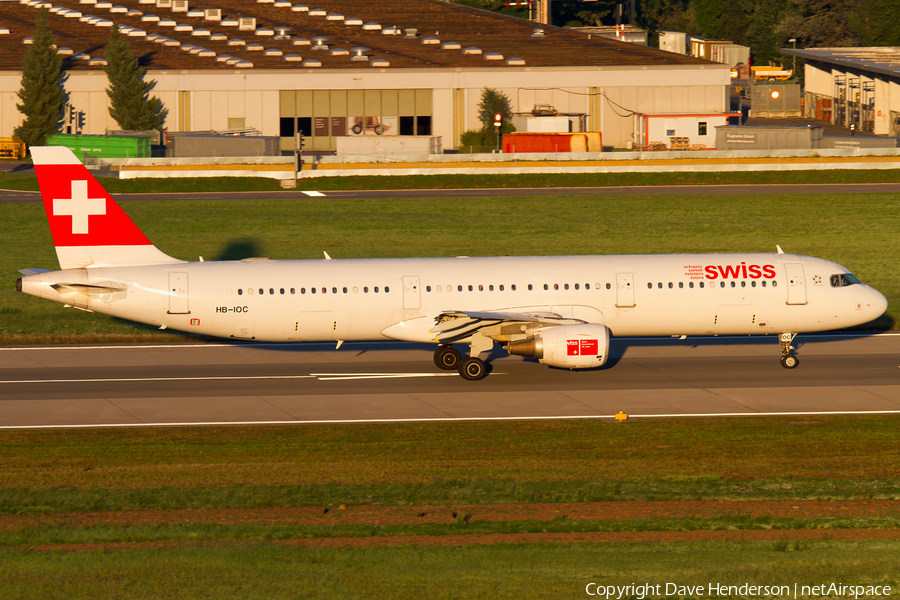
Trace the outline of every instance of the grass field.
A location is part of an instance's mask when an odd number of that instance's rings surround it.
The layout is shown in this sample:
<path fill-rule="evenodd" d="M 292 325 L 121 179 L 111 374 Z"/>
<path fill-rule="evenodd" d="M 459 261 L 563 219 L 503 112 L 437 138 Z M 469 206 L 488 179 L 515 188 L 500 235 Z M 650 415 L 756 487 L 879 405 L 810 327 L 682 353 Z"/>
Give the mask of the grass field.
<path fill-rule="evenodd" d="M 512 598 L 583 597 L 585 584 L 676 583 L 680 585 L 815 585 L 823 582 L 900 586 L 896 558 L 900 550 L 900 450 L 895 437 L 900 417 L 849 417 L 674 420 L 615 423 L 594 421 L 415 424 L 387 425 L 0 432 L 0 530 L 0 596 L 12 598 L 185 598 L 208 597 L 275 598 Z"/>
<path fill-rule="evenodd" d="M 887 296 L 889 311 L 875 326 L 886 329 L 900 322 L 900 281 L 894 273 L 900 251 L 900 200 L 893 194 L 852 194 L 846 195 L 656 196 L 552 196 L 485 198 L 385 199 L 360 200 L 311 198 L 215 201 L 182 200 L 123 203 L 125 210 L 161 250 L 182 259 L 232 259 L 253 256 L 318 259 L 325 250 L 334 258 L 438 256 L 606 254 L 712 252 L 772 252 L 779 243 L 786 252 L 818 256 L 839 262 Z M 12 285 L 19 269 L 27 267 L 57 268 L 56 258 L 41 204 L 4 204 L 0 206 L 0 220 L 4 225 L 4 251 L 0 257 L 0 269 L 9 284 L 0 290 L 0 344 L 39 341 L 146 340 L 175 340 L 178 334 L 165 334 L 95 314 L 64 310 L 58 305 L 15 293 Z"/>

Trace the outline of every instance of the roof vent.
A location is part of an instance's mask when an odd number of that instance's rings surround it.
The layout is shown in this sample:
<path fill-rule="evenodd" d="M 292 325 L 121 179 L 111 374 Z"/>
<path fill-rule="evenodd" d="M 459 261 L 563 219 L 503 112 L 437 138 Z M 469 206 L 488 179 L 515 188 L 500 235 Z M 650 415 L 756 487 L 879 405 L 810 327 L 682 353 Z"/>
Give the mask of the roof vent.
<path fill-rule="evenodd" d="M 345 25 L 350 26 L 361 26 L 364 24 L 363 23 L 362 19 L 356 18 L 349 18 L 344 21 Z"/>
<path fill-rule="evenodd" d="M 457 50 L 461 49 L 461 45 L 459 43 L 455 42 L 447 42 L 442 44 L 441 45 L 441 49 L 448 50 Z"/>
<path fill-rule="evenodd" d="M 103 0 L 96 2 L 96 8 L 101 9 L 109 9 L 113 7 L 112 3 L 104 0 Z M 168 1 L 170 2 L 169 6 L 171 6 L 171 0 Z"/>
<path fill-rule="evenodd" d="M 62 56 L 69 56 L 73 54 L 73 50 L 71 48 L 65 47 L 61 47 L 57 48 L 57 54 L 58 54 Z"/>
<path fill-rule="evenodd" d="M 128 9 L 126 7 L 119 5 L 115 5 L 108 10 L 112 13 L 127 13 Z"/>
<path fill-rule="evenodd" d="M 189 52 L 198 47 L 194 45 L 185 43 L 187 44 L 182 44 L 180 48 L 182 51 Z"/>
<path fill-rule="evenodd" d="M 126 16 L 133 17 L 140 17 L 144 14 L 142 11 L 135 9 L 131 9 L 126 12 Z M 71 18 L 77 16 L 81 16 L 81 13 L 77 13 L 74 11 L 67 11 L 63 16 L 67 18 Z"/>
<path fill-rule="evenodd" d="M 329 48 L 327 44 L 328 38 L 319 36 L 321 37 L 315 37 L 311 39 L 312 45 L 312 50 L 328 50 Z"/>
<path fill-rule="evenodd" d="M 212 33 L 210 36 L 210 41 L 227 41 L 227 35 L 223 33 Z"/>
<path fill-rule="evenodd" d="M 382 27 L 379 23 L 370 22 L 363 24 L 362 29 L 366 31 L 378 31 L 382 29 Z"/>
<path fill-rule="evenodd" d="M 387 27 L 382 30 L 382 34 L 387 35 L 400 35 L 401 33 L 400 29 L 395 26 L 391 26 L 393 27 Z"/>
<path fill-rule="evenodd" d="M 208 37 L 210 36 L 210 32 L 208 29 L 200 28 L 199 28 L 192 30 L 191 35 L 197 37 Z"/>
<path fill-rule="evenodd" d="M 230 57 L 229 59 L 225 61 L 226 65 L 233 66 L 237 63 L 243 60 L 245 60 L 238 57 Z"/>
<path fill-rule="evenodd" d="M 230 59 L 235 58 L 231 56 L 222 54 L 224 55 L 220 55 L 216 56 L 216 62 L 226 62 Z"/>
<path fill-rule="evenodd" d="M 293 41 L 293 45 L 296 46 L 309 46 L 311 43 L 308 39 L 304 38 L 295 38 Z"/>
<path fill-rule="evenodd" d="M 174 29 L 177 32 L 189 32 L 193 31 L 193 26 L 192 26 L 188 24 L 177 24 Z"/>
<path fill-rule="evenodd" d="M 257 3 L 261 3 L 259 4 L 266 3 L 274 3 L 274 0 L 257 0 Z"/>
<path fill-rule="evenodd" d="M 247 45 L 245 41 L 239 38 L 231 38 L 227 43 L 228 46 L 243 46 Z"/>
<path fill-rule="evenodd" d="M 283 56 L 283 54 L 282 50 L 275 48 L 265 49 L 264 54 L 265 56 L 269 56 L 278 57 Z"/>
<path fill-rule="evenodd" d="M 239 68 L 253 68 L 254 64 L 251 61 L 247 60 L 241 60 L 234 64 L 234 67 Z"/>
<path fill-rule="evenodd" d="M 157 15 L 152 14 L 142 15 L 141 20 L 143 22 L 154 22 L 158 23 L 160 19 Z"/>
<path fill-rule="evenodd" d="M 404 35 L 404 39 L 417 39 L 417 29 L 411 28 L 409 28 L 404 30 L 405 34 Z"/>
<path fill-rule="evenodd" d="M 187 12 L 186 16 L 190 18 L 203 18 L 204 16 L 204 11 L 200 9 L 191 9 Z"/>
<path fill-rule="evenodd" d="M 300 4 L 299 4 L 291 6 L 291 10 L 294 12 L 308 12 L 309 10 L 308 6 Z"/>
<path fill-rule="evenodd" d="M 89 54 L 83 53 L 75 53 L 69 57 L 70 60 L 75 61 L 89 61 L 91 58 Z"/>
<path fill-rule="evenodd" d="M 485 60 L 502 60 L 505 58 L 502 54 L 494 52 L 489 52 L 484 55 Z"/>
<path fill-rule="evenodd" d="M 92 58 L 88 61 L 88 65 L 91 66 L 106 66 L 108 65 L 107 61 L 103 58 L 97 57 L 99 58 Z"/>
<path fill-rule="evenodd" d="M 526 64 L 525 60 L 516 57 L 514 58 L 507 59 L 505 64 L 508 66 L 521 66 Z"/>
<path fill-rule="evenodd" d="M 171 7 L 172 12 L 188 12 L 188 0 L 172 0 Z"/>
<path fill-rule="evenodd" d="M 370 49 L 366 47 L 354 47 L 350 50 L 354 58 L 363 57 L 367 59 L 366 52 L 368 52 Z"/>
<path fill-rule="evenodd" d="M 160 27 L 174 27 L 178 24 L 177 23 L 174 19 L 168 18 L 161 18 L 158 24 L 159 24 Z"/>
<path fill-rule="evenodd" d="M 539 37 L 545 37 L 545 33 L 544 29 L 537 28 L 535 30 L 534 28 L 532 35 L 530 36 L 534 38 Z"/>
<path fill-rule="evenodd" d="M 97 3 L 95 2 L 98 0 L 79 0 L 79 4 L 93 5 Z M 155 0 L 154 1 L 153 3 L 155 3 Z"/>
<path fill-rule="evenodd" d="M 239 21 L 239 30 L 254 31 L 256 30 L 256 17 L 240 17 L 238 21 Z"/>
<path fill-rule="evenodd" d="M 172 8 L 172 0 L 157 0 L 155 5 L 159 8 Z"/>
<path fill-rule="evenodd" d="M 139 0 L 138 4 L 143 4 L 154 5 L 156 4 L 156 0 Z"/>
<path fill-rule="evenodd" d="M 327 12 L 323 9 L 312 9 L 307 12 L 311 16 L 326 16 Z"/>
<path fill-rule="evenodd" d="M 197 56 L 202 57 L 212 57 L 216 56 L 216 55 L 215 51 L 207 49 L 201 49 L 200 51 L 196 53 Z"/>
<path fill-rule="evenodd" d="M 306 68 L 310 68 L 321 67 L 322 65 L 323 64 L 319 61 L 314 59 L 308 59 L 304 61 L 302 61 L 302 66 Z"/>
<path fill-rule="evenodd" d="M 476 47 L 468 47 L 463 50 L 463 54 L 466 55 L 480 55 L 482 54 L 482 50 L 480 48 Z"/>
<path fill-rule="evenodd" d="M 388 67 L 390 66 L 390 62 L 384 59 L 375 59 L 370 62 L 370 66 L 375 67 Z"/>
<path fill-rule="evenodd" d="M 208 21 L 215 21 L 217 22 L 222 20 L 222 12 L 220 8 L 213 8 L 209 9 L 204 9 L 204 19 Z"/>
<path fill-rule="evenodd" d="M 288 0 L 276 0 L 274 3 L 274 7 L 277 8 L 290 8 L 292 3 Z"/>
<path fill-rule="evenodd" d="M 260 36 L 274 36 L 275 32 L 271 29 L 267 28 L 259 28 L 255 30 L 255 35 Z"/>
<path fill-rule="evenodd" d="M 427 38 L 423 38 L 421 43 L 424 45 L 436 45 L 440 44 L 440 40 L 438 38 L 430 37 L 425 37 Z"/>
<path fill-rule="evenodd" d="M 112 27 L 113 23 L 111 20 L 104 19 L 100 19 L 94 23 L 95 26 L 100 27 Z"/>
<path fill-rule="evenodd" d="M 335 13 L 331 13 L 326 16 L 326 20 L 329 21 L 344 21 L 344 16 L 341 14 Z"/>
<path fill-rule="evenodd" d="M 264 46 L 260 44 L 256 43 L 246 44 L 246 50 L 249 51 L 262 51 L 264 50 Z"/>
<path fill-rule="evenodd" d="M 280 37 L 285 38 L 289 37 L 290 30 L 291 28 L 287 26 L 277 26 L 273 28 L 276 36 Z"/>
<path fill-rule="evenodd" d="M 330 51 L 331 56 L 346 56 L 350 54 L 346 49 L 342 48 L 335 48 Z"/>
<path fill-rule="evenodd" d="M 284 56 L 284 60 L 290 62 L 298 62 L 302 61 L 302 57 L 300 55 L 294 54 L 288 54 Z"/>
<path fill-rule="evenodd" d="M 175 39 L 167 38 L 162 43 L 163 46 L 172 47 L 179 47 L 181 44 L 181 42 Z"/>
<path fill-rule="evenodd" d="M 128 32 L 127 36 L 130 37 L 146 37 L 146 32 L 140 29 L 134 28 L 132 28 L 132 30 Z"/>

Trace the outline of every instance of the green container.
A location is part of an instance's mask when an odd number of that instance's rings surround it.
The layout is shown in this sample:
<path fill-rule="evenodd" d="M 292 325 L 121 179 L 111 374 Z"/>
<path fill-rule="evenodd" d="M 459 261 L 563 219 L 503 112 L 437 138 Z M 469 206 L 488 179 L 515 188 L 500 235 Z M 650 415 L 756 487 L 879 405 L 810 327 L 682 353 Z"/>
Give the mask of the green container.
<path fill-rule="evenodd" d="M 126 136 L 74 135 L 67 134 L 52 134 L 46 136 L 46 146 L 62 146 L 70 148 L 80 160 L 87 158 L 142 158 L 151 156 L 151 141 L 149 137 L 137 136 L 132 137 Z"/>

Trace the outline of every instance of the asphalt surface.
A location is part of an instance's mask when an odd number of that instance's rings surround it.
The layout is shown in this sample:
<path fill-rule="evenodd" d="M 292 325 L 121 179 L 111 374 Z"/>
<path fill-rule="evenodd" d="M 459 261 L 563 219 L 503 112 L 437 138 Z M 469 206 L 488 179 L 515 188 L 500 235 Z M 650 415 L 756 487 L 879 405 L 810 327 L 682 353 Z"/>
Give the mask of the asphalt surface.
<path fill-rule="evenodd" d="M 900 183 L 842 184 L 702 185 L 666 186 L 598 187 L 548 188 L 510 188 L 395 190 L 377 190 L 315 191 L 315 182 L 311 180 L 307 189 L 301 186 L 301 190 L 240 192 L 207 192 L 178 194 L 168 193 L 147 193 L 111 194 L 118 202 L 173 200 L 235 200 L 269 198 L 307 199 L 311 197 L 367 199 L 374 198 L 476 197 L 501 197 L 551 195 L 641 195 L 645 194 L 670 195 L 737 195 L 760 194 L 833 194 L 868 193 L 900 193 Z M 0 203 L 22 203 L 41 202 L 40 192 L 0 190 Z"/>
<path fill-rule="evenodd" d="M 795 343 L 801 365 L 792 371 L 780 367 L 777 338 L 614 339 L 609 364 L 602 369 L 575 372 L 548 368 L 534 361 L 508 356 L 498 347 L 491 356 L 491 375 L 479 382 L 465 381 L 454 372 L 439 371 L 432 363 L 432 348 L 402 343 L 345 343 L 339 351 L 329 344 L 257 345 L 220 344 L 0 347 L 0 428 L 159 425 L 510 419 L 611 418 L 620 410 L 634 418 L 740 415 L 882 412 L 900 414 L 900 334 L 800 336 Z"/>

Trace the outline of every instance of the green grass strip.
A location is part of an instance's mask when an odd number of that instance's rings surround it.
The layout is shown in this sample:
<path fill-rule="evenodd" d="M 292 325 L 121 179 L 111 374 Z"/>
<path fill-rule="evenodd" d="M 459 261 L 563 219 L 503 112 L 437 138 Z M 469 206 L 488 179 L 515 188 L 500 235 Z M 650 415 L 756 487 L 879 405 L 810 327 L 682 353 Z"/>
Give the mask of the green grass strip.
<path fill-rule="evenodd" d="M 826 540 L 805 542 L 692 542 L 613 544 L 507 544 L 484 546 L 308 549 L 277 543 L 237 544 L 206 548 L 148 549 L 125 551 L 41 552 L 1 549 L 0 596 L 25 600 L 152 598 L 156 600 L 173 600 L 203 598 L 296 599 L 368 598 L 379 599 L 461 599 L 522 600 L 554 598 L 585 598 L 587 583 L 626 586 L 636 582 L 664 586 L 668 583 L 679 585 L 790 585 L 819 585 L 823 582 L 891 585 L 894 595 L 900 582 L 896 559 L 900 552 L 900 541 L 876 540 L 847 542 Z M 738 597 L 725 594 L 714 598 Z"/>
<path fill-rule="evenodd" d="M 558 533 L 731 531 L 760 530 L 782 530 L 897 529 L 900 525 L 900 517 L 855 517 L 795 518 L 732 516 L 701 518 L 614 520 L 571 520 L 560 518 L 547 521 L 528 520 L 514 521 L 479 521 L 476 516 L 474 521 L 464 522 L 459 516 L 455 522 L 442 523 L 374 525 L 342 524 L 316 525 L 270 524 L 236 525 L 201 524 L 69 527 L 63 526 L 38 526 L 0 532 L 0 546 L 48 546 L 66 544 L 101 544 L 116 543 L 225 541 L 382 537 Z"/>
<path fill-rule="evenodd" d="M 362 505 L 455 505 L 627 501 L 722 500 L 847 500 L 857 499 L 900 500 L 900 479 L 866 480 L 843 479 L 831 480 L 809 480 L 779 479 L 746 481 L 702 479 L 669 480 L 648 478 L 628 481 L 543 482 L 496 480 L 439 481 L 419 484 L 382 483 L 362 484 L 330 484 L 295 486 L 240 486 L 140 489 L 93 489 L 89 490 L 0 488 L 0 514 L 40 514 L 74 512 L 232 508 L 245 509 L 272 507 Z"/>

